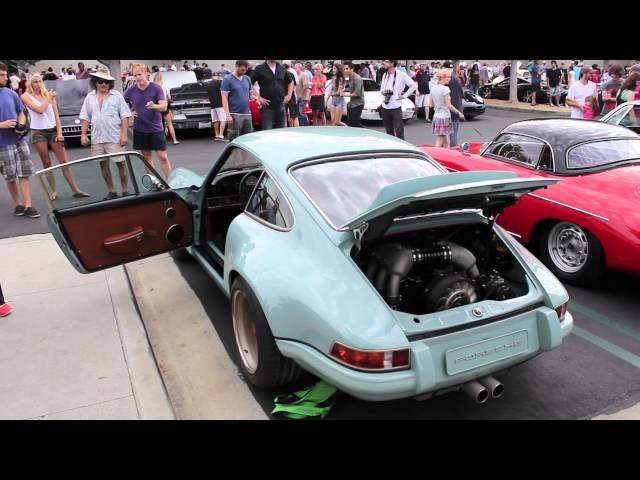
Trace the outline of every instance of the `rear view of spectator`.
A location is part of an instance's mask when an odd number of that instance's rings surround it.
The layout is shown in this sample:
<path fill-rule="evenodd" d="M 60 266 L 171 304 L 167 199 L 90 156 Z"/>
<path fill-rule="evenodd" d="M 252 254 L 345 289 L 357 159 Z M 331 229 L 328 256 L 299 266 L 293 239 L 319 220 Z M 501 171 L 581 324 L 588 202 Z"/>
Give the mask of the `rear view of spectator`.
<path fill-rule="evenodd" d="M 469 72 L 469 89 L 472 94 L 477 94 L 479 89 L 480 81 L 480 69 L 478 63 L 474 63 L 471 68 Z"/>
<path fill-rule="evenodd" d="M 54 80 L 54 81 L 58 79 L 57 75 L 54 73 L 52 67 L 48 67 L 47 72 L 44 76 L 43 79 L 46 80 Z"/>
<path fill-rule="evenodd" d="M 226 123 L 225 111 L 223 107 L 221 92 L 222 78 L 224 72 L 220 71 L 213 74 L 211 81 L 207 82 L 206 87 L 207 94 L 209 98 L 211 109 L 211 116 L 212 120 L 214 141 L 225 141 L 224 134 Z"/>
<path fill-rule="evenodd" d="M 168 133 L 172 139 L 174 145 L 178 145 L 180 142 L 176 138 L 175 129 L 172 122 L 173 117 L 173 113 L 170 109 L 171 103 L 171 97 L 170 92 L 163 80 L 162 74 L 158 71 L 154 77 L 154 82 L 160 85 L 164 92 L 167 100 L 167 109 L 163 116 L 163 120 L 167 128 Z"/>

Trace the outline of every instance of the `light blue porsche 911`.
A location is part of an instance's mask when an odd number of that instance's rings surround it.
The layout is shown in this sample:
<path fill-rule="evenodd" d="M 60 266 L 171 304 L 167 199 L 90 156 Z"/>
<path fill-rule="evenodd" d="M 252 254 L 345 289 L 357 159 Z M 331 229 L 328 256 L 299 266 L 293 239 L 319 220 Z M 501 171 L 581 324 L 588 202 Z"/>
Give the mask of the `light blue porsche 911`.
<path fill-rule="evenodd" d="M 519 178 L 508 172 L 482 171 L 450 173 L 414 146 L 393 137 L 366 129 L 331 127 L 306 127 L 273 130 L 241 136 L 228 145 L 205 177 L 180 168 L 172 172 L 167 183 L 134 152 L 91 157 L 37 172 L 46 192 L 51 177 L 58 176 L 58 198 L 51 202 L 48 223 L 63 252 L 78 271 L 88 273 L 171 250 L 174 257 L 193 257 L 229 298 L 240 369 L 248 382 L 264 388 L 292 383 L 305 369 L 356 398 L 379 401 L 411 397 L 422 398 L 460 388 L 479 402 L 502 395 L 503 385 L 494 377 L 510 368 L 559 346 L 572 329 L 573 319 L 567 309 L 568 293 L 558 280 L 507 232 L 495 224 L 496 216 L 523 195 L 557 181 L 538 178 Z M 65 167 L 92 197 L 77 199 L 63 191 Z"/>

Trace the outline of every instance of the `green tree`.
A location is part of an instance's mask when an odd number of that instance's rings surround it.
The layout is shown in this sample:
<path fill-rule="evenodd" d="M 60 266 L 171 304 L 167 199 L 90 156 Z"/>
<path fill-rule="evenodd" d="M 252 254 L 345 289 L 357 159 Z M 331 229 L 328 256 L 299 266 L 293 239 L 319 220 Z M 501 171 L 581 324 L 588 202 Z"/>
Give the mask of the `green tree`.
<path fill-rule="evenodd" d="M 24 70 L 24 69 L 34 65 L 41 60 L 0 60 L 0 62 L 5 64 L 11 70 Z"/>

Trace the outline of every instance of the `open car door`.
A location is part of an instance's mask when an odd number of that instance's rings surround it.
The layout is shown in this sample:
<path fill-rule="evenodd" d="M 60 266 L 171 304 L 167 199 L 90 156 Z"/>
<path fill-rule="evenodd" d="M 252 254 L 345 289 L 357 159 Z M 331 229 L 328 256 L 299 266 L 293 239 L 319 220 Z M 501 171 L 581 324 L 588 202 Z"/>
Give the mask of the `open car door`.
<path fill-rule="evenodd" d="M 193 237 L 193 211 L 187 203 L 175 193 L 157 173 L 145 163 L 143 157 L 138 152 L 124 152 L 87 158 L 39 171 L 37 175 L 45 192 L 50 211 L 46 218 L 54 238 L 73 266 L 81 273 L 89 273 L 190 245 Z"/>

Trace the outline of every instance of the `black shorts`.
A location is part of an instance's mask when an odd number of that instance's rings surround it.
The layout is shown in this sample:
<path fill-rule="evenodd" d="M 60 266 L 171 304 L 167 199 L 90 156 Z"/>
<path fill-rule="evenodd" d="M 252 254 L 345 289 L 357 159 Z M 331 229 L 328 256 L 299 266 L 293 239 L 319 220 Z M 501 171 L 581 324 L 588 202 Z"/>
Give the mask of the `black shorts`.
<path fill-rule="evenodd" d="M 312 110 L 316 110 L 323 111 L 325 110 L 325 99 L 324 95 L 317 95 L 315 96 L 311 96 L 309 105 Z"/>
<path fill-rule="evenodd" d="M 292 96 L 291 100 L 287 104 L 287 112 L 289 117 L 292 118 L 298 118 L 299 116 L 299 110 L 296 95 L 292 95 Z"/>
<path fill-rule="evenodd" d="M 136 131 L 134 128 L 133 148 L 136 150 L 144 150 L 148 151 L 159 150 L 166 150 L 166 138 L 164 132 L 155 132 L 149 133 Z"/>
<path fill-rule="evenodd" d="M 534 83 L 536 84 L 532 84 L 532 86 L 533 92 L 537 92 L 540 91 L 541 87 L 541 84 L 539 83 Z"/>

